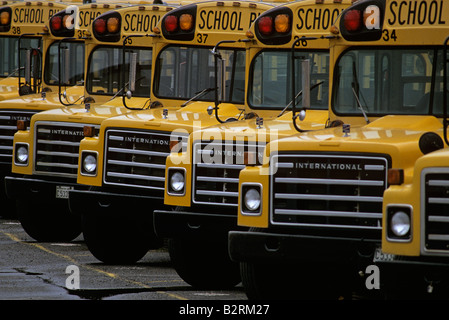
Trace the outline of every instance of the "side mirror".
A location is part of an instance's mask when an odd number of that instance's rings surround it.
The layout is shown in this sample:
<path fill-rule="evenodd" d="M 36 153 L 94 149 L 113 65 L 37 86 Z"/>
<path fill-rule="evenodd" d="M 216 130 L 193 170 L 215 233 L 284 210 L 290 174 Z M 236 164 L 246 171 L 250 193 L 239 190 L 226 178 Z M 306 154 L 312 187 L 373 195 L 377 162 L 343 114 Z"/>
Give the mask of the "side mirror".
<path fill-rule="evenodd" d="M 306 59 L 301 62 L 302 64 L 302 90 L 303 94 L 302 95 L 302 101 L 303 111 L 310 108 L 311 104 L 311 97 L 310 93 L 311 89 L 310 82 L 310 60 Z"/>
<path fill-rule="evenodd" d="M 62 85 L 69 85 L 70 83 L 70 53 L 68 48 L 63 48 L 62 51 L 62 59 L 63 63 L 62 67 Z"/>
<path fill-rule="evenodd" d="M 134 90 L 135 92 L 136 73 L 137 63 L 137 53 L 130 53 L 129 74 L 129 91 L 133 92 Z"/>

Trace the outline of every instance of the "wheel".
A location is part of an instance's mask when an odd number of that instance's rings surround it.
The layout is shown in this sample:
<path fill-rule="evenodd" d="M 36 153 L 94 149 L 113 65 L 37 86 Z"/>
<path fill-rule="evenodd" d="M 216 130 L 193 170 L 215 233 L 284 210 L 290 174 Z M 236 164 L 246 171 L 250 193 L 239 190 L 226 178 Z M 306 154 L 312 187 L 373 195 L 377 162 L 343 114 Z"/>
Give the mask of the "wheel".
<path fill-rule="evenodd" d="M 40 242 L 70 242 L 81 234 L 81 225 L 79 216 L 72 214 L 69 209 L 67 204 L 61 203 L 45 203 L 30 199 L 25 200 L 17 200 L 16 203 L 17 217 L 26 233 L 34 239 Z"/>
<path fill-rule="evenodd" d="M 283 263 L 241 262 L 240 267 L 242 282 L 248 299 L 253 300 L 314 300 L 319 299 L 334 300 L 349 296 L 347 285 L 343 279 L 347 279 L 343 274 L 338 272 L 338 268 L 333 270 L 322 266 L 311 265 L 303 266 L 302 263 Z"/>
<path fill-rule="evenodd" d="M 82 215 L 82 227 L 84 239 L 89 250 L 98 260 L 108 264 L 130 264 L 135 263 L 141 259 L 151 249 L 158 248 L 163 245 L 163 241 L 156 236 L 154 232 L 151 217 L 149 219 L 139 218 L 129 212 L 109 212 L 104 213 L 94 212 L 87 212 Z M 143 212 L 137 211 L 140 217 Z"/>
<path fill-rule="evenodd" d="M 175 270 L 182 279 L 192 286 L 199 289 L 212 289 L 216 290 L 229 289 L 235 287 L 241 280 L 238 263 L 232 262 L 228 254 L 227 243 L 227 239 L 221 240 L 200 239 L 180 238 L 169 239 L 168 245 L 170 257 Z"/>

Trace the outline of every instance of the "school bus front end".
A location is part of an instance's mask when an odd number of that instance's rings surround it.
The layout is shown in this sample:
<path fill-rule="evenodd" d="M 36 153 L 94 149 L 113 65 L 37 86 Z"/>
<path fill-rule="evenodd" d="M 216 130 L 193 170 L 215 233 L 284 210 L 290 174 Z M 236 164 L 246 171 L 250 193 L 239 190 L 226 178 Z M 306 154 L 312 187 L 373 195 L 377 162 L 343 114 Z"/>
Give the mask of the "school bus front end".
<path fill-rule="evenodd" d="M 375 263 L 381 267 L 381 275 L 384 280 L 386 293 L 393 298 L 403 297 L 413 299 L 444 299 L 449 295 L 448 260 L 448 236 L 446 231 L 448 202 L 447 195 L 449 176 L 449 169 L 447 163 L 449 149 L 445 148 L 423 156 L 415 162 L 413 180 L 408 183 L 390 187 L 384 192 L 383 217 L 382 250 L 375 255 Z"/>
<path fill-rule="evenodd" d="M 167 159 L 164 203 L 169 206 L 166 210 L 155 210 L 154 215 L 155 230 L 159 235 L 170 238 L 170 242 L 177 250 L 172 256 L 187 252 L 198 255 L 208 249 L 205 243 L 215 242 L 215 248 L 226 248 L 227 233 L 238 228 L 236 223 L 238 200 L 238 179 L 240 171 L 247 163 L 260 164 L 264 148 L 269 141 L 294 134 L 300 131 L 319 130 L 325 128 L 328 118 L 329 64 L 329 51 L 328 28 L 343 9 L 349 6 L 350 1 L 336 3 L 332 2 L 300 1 L 277 6 L 264 12 L 255 20 L 247 34 L 247 73 L 245 83 L 245 111 L 236 121 L 229 122 L 220 116 L 220 110 L 214 111 L 221 124 L 194 132 L 190 135 L 188 148 L 183 152 L 172 152 Z M 221 262 L 223 273 L 231 274 L 231 270 L 238 270 L 238 265 L 230 262 L 227 250 L 223 250 L 222 257 L 216 256 L 205 259 L 177 260 L 175 267 L 182 277 L 195 285 L 219 280 L 207 280 L 203 270 L 208 268 L 212 270 Z M 291 106 L 298 104 L 298 97 L 305 91 L 301 79 L 309 76 L 312 99 L 303 119 L 297 120 L 299 105 L 295 109 Z M 310 64 L 303 68 L 302 60 L 308 60 Z M 291 55 L 293 51 L 297 61 L 292 62 Z M 317 16 L 314 27 L 312 16 Z M 306 12 L 311 12 L 305 22 Z M 209 251 L 215 250 L 208 244 Z M 308 40 L 297 41 L 302 37 Z M 292 87 L 295 83 L 294 93 Z"/>
<path fill-rule="evenodd" d="M 84 139 L 84 127 L 88 127 L 97 136 L 102 120 L 129 112 L 131 108 L 144 105 L 150 98 L 149 84 L 151 84 L 152 42 L 143 37 L 146 31 L 139 32 L 142 37 L 127 46 L 137 55 L 136 61 L 141 68 L 135 73 L 139 80 L 135 88 L 134 97 L 127 99 L 126 108 L 123 103 L 123 96 L 116 97 L 121 91 L 119 64 L 122 60 L 123 47 L 120 34 L 126 34 L 126 30 L 118 28 L 122 13 L 133 13 L 145 16 L 163 16 L 163 11 L 149 9 L 144 6 L 115 7 L 115 5 L 99 6 L 90 7 L 103 11 L 93 15 L 97 20 L 106 17 L 114 16 L 115 25 L 102 35 L 107 36 L 113 34 L 117 38 L 113 44 L 95 39 L 86 39 L 89 55 L 86 71 L 86 80 L 85 89 L 89 96 L 98 101 L 94 104 L 84 100 L 82 104 L 62 106 L 34 114 L 29 123 L 22 121 L 20 129 L 14 137 L 12 174 L 5 179 L 7 192 L 10 197 L 17 200 L 17 214 L 22 225 L 28 234 L 36 240 L 55 241 L 60 240 L 71 241 L 81 233 L 81 222 L 79 216 L 72 214 L 68 205 L 68 194 L 70 189 L 87 187 L 76 184 L 80 140 Z M 109 99 L 104 103 L 98 103 L 103 99 Z M 122 79 L 126 80 L 129 75 L 124 75 Z"/>
<path fill-rule="evenodd" d="M 375 264 L 374 256 L 381 247 L 383 193 L 389 188 L 393 190 L 402 184 L 410 184 L 415 177 L 414 168 L 416 160 L 446 146 L 443 140 L 441 91 L 443 87 L 441 64 L 443 60 L 443 26 L 429 23 L 426 28 L 438 30 L 429 37 L 424 36 L 424 31 L 398 22 L 404 19 L 403 11 L 399 17 L 395 1 L 360 1 L 344 11 L 333 30 L 344 38 L 331 40 L 332 80 L 330 118 L 344 122 L 341 127 L 306 133 L 293 137 L 277 140 L 277 148 L 267 146 L 265 166 L 244 169 L 240 175 L 238 225 L 252 228 L 248 231 L 232 231 L 229 236 L 230 253 L 233 260 L 241 262 L 243 283 L 250 298 L 280 298 L 280 291 L 287 291 L 287 296 L 336 298 L 350 296 L 353 291 L 368 295 L 382 294 L 378 281 L 372 286 L 368 285 L 369 271 Z M 447 12 L 439 6 L 445 3 L 438 3 L 438 11 Z M 289 281 L 289 288 L 279 285 Z M 252 210 L 252 203 L 261 203 Z M 301 287 L 300 292 L 289 289 Z M 377 19 L 365 19 L 371 15 Z"/>
<path fill-rule="evenodd" d="M 102 150 L 102 161 L 95 177 L 85 174 L 82 161 L 77 182 L 98 187 L 93 193 L 70 191 L 69 199 L 76 211 L 86 216 L 86 228 L 91 234 L 89 249 L 101 261 L 139 260 L 148 250 L 149 246 L 160 242 L 151 243 L 135 240 L 153 233 L 153 210 L 164 206 L 163 199 L 165 175 L 165 160 L 176 143 L 184 149 L 188 135 L 196 130 L 218 124 L 214 111 L 216 82 L 220 88 L 226 86 L 226 91 L 220 91 L 219 112 L 223 119 L 239 117 L 244 107 L 244 87 L 239 84 L 245 77 L 245 43 L 237 40 L 245 39 L 245 32 L 257 15 L 273 6 L 264 3 L 248 2 L 208 1 L 179 7 L 164 15 L 155 32 L 162 37 L 156 40 L 154 76 L 152 86 L 154 97 L 148 110 L 137 110 L 127 115 L 103 122 L 98 143 L 92 151 L 95 138 L 87 139 L 81 143 L 80 155 Z M 128 239 L 127 245 L 118 245 L 114 238 L 119 229 L 134 230 L 131 224 L 127 227 L 110 218 L 120 215 L 122 208 L 136 201 L 140 202 L 145 210 L 129 213 L 140 226 L 140 231 Z M 221 41 L 226 41 L 218 48 L 219 52 L 226 60 L 224 81 L 215 76 L 214 56 L 210 51 Z M 109 207 L 98 208 L 99 204 L 96 198 L 108 199 Z M 107 228 L 93 222 L 99 219 L 104 221 L 106 216 L 111 223 Z M 135 257 L 130 257 L 131 248 Z"/>

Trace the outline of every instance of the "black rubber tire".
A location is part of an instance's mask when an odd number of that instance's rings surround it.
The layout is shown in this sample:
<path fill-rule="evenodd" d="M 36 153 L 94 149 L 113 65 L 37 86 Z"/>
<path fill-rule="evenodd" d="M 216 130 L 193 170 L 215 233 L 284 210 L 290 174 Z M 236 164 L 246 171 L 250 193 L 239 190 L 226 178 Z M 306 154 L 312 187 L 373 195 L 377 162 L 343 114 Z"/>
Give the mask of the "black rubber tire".
<path fill-rule="evenodd" d="M 60 205 L 53 203 L 45 203 L 29 199 L 27 201 L 21 200 L 17 200 L 16 203 L 17 217 L 26 233 L 34 239 L 40 242 L 69 242 L 75 239 L 81 234 L 81 226 L 80 217 L 71 213 L 67 205 Z"/>
<path fill-rule="evenodd" d="M 182 238 L 175 238 L 168 241 L 169 254 L 174 267 L 179 276 L 185 281 L 192 286 L 199 289 L 220 290 L 235 288 L 234 287 L 241 282 L 239 267 L 238 263 L 231 261 L 227 247 L 227 239 L 221 240 Z"/>
<path fill-rule="evenodd" d="M 89 250 L 95 258 L 107 264 L 134 264 L 144 257 L 149 250 L 162 247 L 163 241 L 156 236 L 153 230 L 153 226 L 151 217 L 147 219 L 143 218 L 137 218 L 130 212 L 124 212 L 120 213 L 114 212 L 101 213 L 95 212 L 82 213 L 82 227 L 84 239 Z M 136 214 L 142 213 L 138 210 Z"/>

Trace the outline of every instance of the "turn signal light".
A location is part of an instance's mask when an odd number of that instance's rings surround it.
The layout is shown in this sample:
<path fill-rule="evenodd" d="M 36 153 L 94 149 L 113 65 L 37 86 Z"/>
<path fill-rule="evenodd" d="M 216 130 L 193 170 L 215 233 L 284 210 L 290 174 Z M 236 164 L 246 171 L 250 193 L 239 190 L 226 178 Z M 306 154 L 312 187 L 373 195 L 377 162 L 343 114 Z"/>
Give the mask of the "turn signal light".
<path fill-rule="evenodd" d="M 63 24 L 64 27 L 68 29 L 72 28 L 74 23 L 74 20 L 72 16 L 70 15 L 65 15 L 62 20 Z"/>
<path fill-rule="evenodd" d="M 389 169 L 388 172 L 388 184 L 391 185 L 400 185 L 404 183 L 404 173 L 403 169 Z"/>
<path fill-rule="evenodd" d="M 10 23 L 10 13 L 7 11 L 3 11 L 2 13 L 1 11 L 0 18 L 0 24 L 2 25 L 6 25 Z"/>
<path fill-rule="evenodd" d="M 290 20 L 288 15 L 286 14 L 280 14 L 276 16 L 274 21 L 275 29 L 277 32 L 281 33 L 285 33 L 289 31 L 290 29 Z"/>
<path fill-rule="evenodd" d="M 115 33 L 119 31 L 120 24 L 119 23 L 119 19 L 115 17 L 112 17 L 107 20 L 107 31 L 111 33 Z"/>
<path fill-rule="evenodd" d="M 27 122 L 24 120 L 17 120 L 17 130 L 27 130 Z"/>
<path fill-rule="evenodd" d="M 94 137 L 95 135 L 95 127 L 93 126 L 85 126 L 84 125 L 83 130 L 84 137 Z"/>
<path fill-rule="evenodd" d="M 193 16 L 190 14 L 182 14 L 179 19 L 179 25 L 181 30 L 186 31 L 190 31 L 193 27 Z"/>

